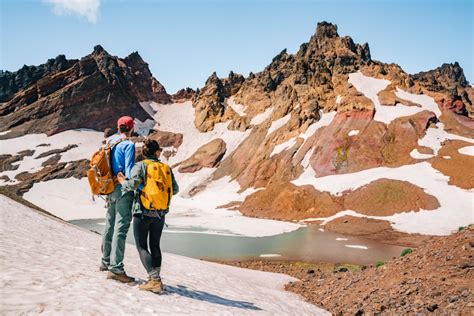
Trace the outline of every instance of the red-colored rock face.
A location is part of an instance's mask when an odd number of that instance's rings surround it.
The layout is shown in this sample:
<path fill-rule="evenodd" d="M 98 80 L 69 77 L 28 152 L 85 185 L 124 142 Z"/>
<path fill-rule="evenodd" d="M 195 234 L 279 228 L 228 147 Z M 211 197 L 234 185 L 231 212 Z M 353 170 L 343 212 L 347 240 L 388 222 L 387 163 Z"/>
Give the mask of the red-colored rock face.
<path fill-rule="evenodd" d="M 363 133 L 372 121 L 374 111 L 349 111 L 343 113 L 337 114 L 333 121 L 330 125 L 319 131 L 315 137 L 313 146 L 314 150 L 310 160 L 311 167 L 315 170 L 318 176 L 323 176 L 337 173 L 341 173 L 341 171 L 349 168 L 350 161 L 356 161 L 354 156 L 349 157 L 349 152 L 351 147 L 357 148 L 364 144 L 370 145 L 370 150 L 374 149 L 374 146 L 380 145 L 376 138 L 381 135 L 372 134 L 363 139 L 356 136 L 349 136 L 350 130 L 356 130 Z M 376 156 L 367 155 L 368 159 L 364 159 L 365 164 L 370 165 L 376 165 L 378 162 Z"/>
<path fill-rule="evenodd" d="M 348 173 L 381 166 L 397 166 L 414 162 L 409 154 L 417 145 L 418 139 L 423 136 L 430 121 L 436 120 L 435 114 L 428 111 L 423 111 L 409 117 L 403 117 L 395 120 L 388 125 L 372 120 L 373 112 L 369 111 L 351 111 L 337 114 L 331 124 L 317 132 L 312 146 L 314 151 L 310 159 L 311 167 L 315 170 L 318 177 L 334 174 Z M 358 131 L 357 135 L 349 136 L 351 130 Z"/>
<path fill-rule="evenodd" d="M 166 94 L 163 86 L 152 77 L 147 65 L 138 54 L 134 53 L 123 59 L 109 55 L 101 46 L 95 46 L 93 53 L 77 61 L 66 61 L 64 66 L 51 68 L 43 72 L 40 78 L 32 77 L 24 82 L 24 88 L 16 92 L 11 89 L 9 96 L 5 97 L 8 101 L 0 106 L 0 131 L 12 130 L 10 134 L 3 137 L 11 137 L 28 133 L 46 133 L 50 135 L 69 129 L 82 128 L 88 128 L 100 130 L 107 128 L 115 128 L 116 121 L 120 116 L 127 115 L 135 117 L 143 121 L 150 116 L 139 106 L 139 102 L 152 100 L 160 102 L 171 102 L 170 96 Z M 16 76 L 26 76 L 19 72 L 5 74 L 15 80 Z M 47 64 L 38 67 L 47 68 Z"/>
<path fill-rule="evenodd" d="M 198 148 L 194 154 L 183 162 L 179 163 L 179 167 L 178 171 L 182 173 L 193 173 L 200 170 L 205 167 L 211 168 L 216 166 L 220 161 L 224 155 L 226 151 L 226 144 L 223 140 L 218 138 Z"/>
<path fill-rule="evenodd" d="M 156 131 L 147 137 L 156 140 L 161 147 L 172 147 L 177 148 L 182 144 L 183 140 L 183 135 L 179 133 L 175 133 L 164 131 Z"/>

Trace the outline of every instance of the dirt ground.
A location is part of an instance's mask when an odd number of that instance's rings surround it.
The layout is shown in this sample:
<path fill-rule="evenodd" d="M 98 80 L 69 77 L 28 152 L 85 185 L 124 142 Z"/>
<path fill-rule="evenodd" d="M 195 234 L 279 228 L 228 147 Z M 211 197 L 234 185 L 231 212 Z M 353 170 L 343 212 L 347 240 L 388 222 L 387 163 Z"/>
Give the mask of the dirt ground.
<path fill-rule="evenodd" d="M 301 295 L 310 302 L 328 310 L 335 315 L 368 315 L 385 314 L 402 315 L 413 314 L 474 315 L 474 226 L 472 225 L 462 231 L 446 237 L 435 237 L 428 239 L 410 253 L 385 263 L 381 262 L 373 266 L 360 266 L 348 264 L 336 264 L 266 261 L 252 261 L 222 262 L 231 265 L 270 272 L 283 273 L 296 277 L 301 281 L 288 283 L 286 289 Z"/>

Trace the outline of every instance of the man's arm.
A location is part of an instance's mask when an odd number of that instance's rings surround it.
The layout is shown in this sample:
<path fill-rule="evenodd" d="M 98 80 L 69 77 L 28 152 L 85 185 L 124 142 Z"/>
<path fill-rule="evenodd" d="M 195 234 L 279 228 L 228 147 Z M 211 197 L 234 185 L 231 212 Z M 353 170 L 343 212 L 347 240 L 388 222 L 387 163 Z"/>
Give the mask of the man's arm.
<path fill-rule="evenodd" d="M 126 178 L 131 179 L 131 171 L 135 164 L 135 144 L 133 143 L 127 143 L 124 149 L 124 157 L 125 161 L 124 166 L 124 170 Z"/>

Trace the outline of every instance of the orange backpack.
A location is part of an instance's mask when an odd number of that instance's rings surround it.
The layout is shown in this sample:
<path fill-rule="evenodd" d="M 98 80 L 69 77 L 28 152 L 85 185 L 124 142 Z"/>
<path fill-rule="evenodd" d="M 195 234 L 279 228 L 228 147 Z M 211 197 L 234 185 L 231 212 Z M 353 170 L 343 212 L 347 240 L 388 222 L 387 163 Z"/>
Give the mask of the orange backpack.
<path fill-rule="evenodd" d="M 113 175 L 111 163 L 111 152 L 114 147 L 121 142 L 125 140 L 125 138 L 111 144 L 108 142 L 105 146 L 101 146 L 93 155 L 90 162 L 90 168 L 87 172 L 87 175 L 92 194 L 95 195 L 106 195 L 110 194 L 115 191 L 116 180 Z"/>

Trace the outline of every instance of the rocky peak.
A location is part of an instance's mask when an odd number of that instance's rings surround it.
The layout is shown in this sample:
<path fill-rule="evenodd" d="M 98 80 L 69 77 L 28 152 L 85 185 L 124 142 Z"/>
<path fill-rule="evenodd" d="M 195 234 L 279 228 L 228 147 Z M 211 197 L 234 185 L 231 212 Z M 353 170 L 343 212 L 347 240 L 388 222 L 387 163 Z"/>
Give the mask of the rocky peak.
<path fill-rule="evenodd" d="M 446 63 L 436 69 L 425 72 L 421 72 L 413 75 L 412 78 L 422 83 L 430 86 L 433 91 L 444 89 L 448 90 L 458 87 L 456 86 L 466 87 L 468 83 L 465 77 L 463 70 L 457 61 L 454 64 Z"/>
<path fill-rule="evenodd" d="M 0 81 L 3 103 L 0 109 L 0 131 L 12 130 L 10 134 L 4 137 L 12 137 L 29 133 L 46 133 L 50 135 L 69 129 L 86 128 L 101 130 L 108 128 L 114 128 L 116 119 L 121 116 L 128 115 L 135 117 L 143 121 L 149 117 L 138 103 L 144 101 L 156 101 L 162 103 L 171 103 L 171 98 L 164 88 L 152 75 L 147 65 L 138 53 L 133 53 L 123 59 L 111 55 L 101 46 L 97 44 L 91 54 L 77 60 L 68 60 L 62 55 L 50 60 L 45 64 L 37 66 L 27 66 L 14 73 L 0 73 Z"/>
<path fill-rule="evenodd" d="M 205 86 L 197 92 L 193 98 L 193 107 L 195 107 L 196 114 L 195 121 L 195 125 L 202 133 L 212 129 L 217 120 L 219 120 L 223 116 L 225 109 L 224 101 L 226 96 L 224 85 L 220 78 L 217 75 L 214 71 L 206 81 Z"/>
<path fill-rule="evenodd" d="M 68 69 L 78 61 L 76 60 L 67 60 L 65 55 L 59 55 L 55 58 L 48 59 L 46 63 L 38 66 L 31 65 L 31 66 L 24 65 L 22 68 L 15 72 L 5 71 L 0 71 L 0 102 L 8 102 L 14 95 L 14 94 L 30 85 L 45 76 L 53 74 Z"/>
<path fill-rule="evenodd" d="M 236 74 L 232 71 L 230 71 L 228 78 L 223 79 L 223 82 L 225 90 L 226 97 L 229 97 L 233 95 L 238 92 L 242 85 L 245 80 L 244 76 L 240 75 L 241 74 Z"/>
<path fill-rule="evenodd" d="M 94 46 L 92 54 L 101 54 L 105 52 L 107 54 L 108 54 L 106 50 L 100 45 L 99 44 L 95 46 Z"/>
<path fill-rule="evenodd" d="M 181 89 L 171 96 L 173 102 L 177 103 L 181 103 L 187 101 L 192 100 L 192 99 L 196 93 L 192 88 L 188 87 L 187 88 Z"/>
<path fill-rule="evenodd" d="M 336 24 L 334 24 L 324 21 L 317 23 L 316 33 L 315 31 L 316 37 L 320 42 L 326 38 L 334 38 L 339 37 L 337 30 L 338 29 Z"/>
<path fill-rule="evenodd" d="M 165 87 L 157 81 L 150 71 L 149 66 L 141 57 L 138 52 L 133 52 L 125 58 L 123 60 L 128 75 L 135 78 L 135 82 L 139 82 L 142 84 L 135 84 L 131 85 L 131 89 L 139 96 L 140 101 L 155 101 L 164 104 L 172 103 L 171 96 L 166 91 Z"/>
<path fill-rule="evenodd" d="M 245 78 L 241 75 L 230 71 L 230 72 L 227 78 L 220 79 L 215 72 L 206 80 L 206 84 L 202 89 L 198 89 L 193 98 L 193 106 L 196 112 L 195 125 L 202 133 L 213 129 L 215 123 L 222 122 L 228 119 L 229 117 L 225 117 L 226 110 L 225 99 L 237 93 L 241 88 L 245 81 Z"/>
<path fill-rule="evenodd" d="M 449 110 L 457 114 L 471 118 L 474 118 L 474 90 L 468 83 L 465 77 L 463 70 L 457 61 L 454 64 L 446 63 L 435 69 L 425 72 L 421 72 L 410 76 L 410 83 L 415 92 L 421 92 L 430 94 L 443 109 Z"/>
<path fill-rule="evenodd" d="M 370 61 L 370 51 L 367 43 L 360 45 L 353 42 L 352 38 L 348 36 L 340 37 L 337 31 L 337 25 L 323 21 L 325 22 L 319 22 L 315 33 L 311 38 L 308 44 L 301 47 L 303 51 L 299 56 L 305 56 L 306 58 L 310 58 L 315 55 L 323 55 L 327 57 L 337 57 L 341 59 L 350 59 L 353 64 L 355 62 L 351 59 L 366 61 Z"/>

